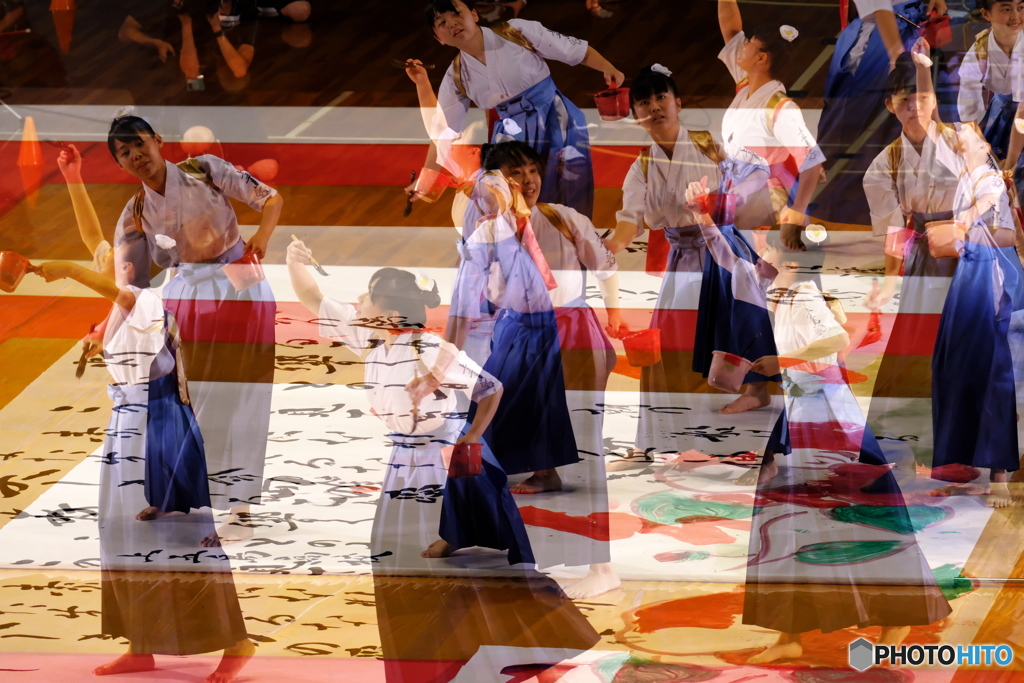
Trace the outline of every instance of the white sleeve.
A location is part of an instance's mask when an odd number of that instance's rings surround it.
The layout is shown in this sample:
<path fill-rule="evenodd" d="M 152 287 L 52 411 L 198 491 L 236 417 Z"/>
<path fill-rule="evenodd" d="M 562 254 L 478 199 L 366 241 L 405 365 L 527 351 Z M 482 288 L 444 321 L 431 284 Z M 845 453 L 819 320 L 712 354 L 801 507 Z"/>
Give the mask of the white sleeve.
<path fill-rule="evenodd" d="M 975 48 L 972 46 L 965 56 L 959 70 L 960 88 L 958 94 L 957 103 L 960 120 L 978 122 L 983 118 L 985 109 L 982 77 L 980 65 Z"/>
<path fill-rule="evenodd" d="M 445 387 L 462 391 L 474 401 L 478 401 L 494 393 L 501 387 L 501 383 L 483 369 L 464 352 L 445 340 L 435 335 L 424 336 L 420 349 L 421 359 L 437 380 Z"/>
<path fill-rule="evenodd" d="M 438 91 L 438 105 L 428 134 L 434 141 L 443 136 L 447 129 L 459 134 L 463 131 L 471 102 L 469 98 L 462 95 L 456 87 L 454 76 L 454 63 L 446 72 Z"/>
<path fill-rule="evenodd" d="M 319 323 L 320 335 L 334 341 L 340 341 L 357 353 L 362 353 L 374 347 L 370 342 L 374 332 L 366 328 L 352 325 L 357 315 L 355 307 L 350 304 L 339 302 L 326 296 L 322 298 L 317 322 Z"/>
<path fill-rule="evenodd" d="M 785 102 L 780 109 L 775 117 L 774 126 L 774 136 L 790 153 L 797 160 L 800 171 L 804 171 L 824 162 L 825 158 L 806 125 L 800 109 L 795 103 Z"/>
<path fill-rule="evenodd" d="M 736 83 L 746 77 L 745 71 L 738 66 L 737 60 L 746 40 L 745 33 L 741 31 L 725 44 L 718 57 L 726 66 Z"/>
<path fill-rule="evenodd" d="M 637 226 L 638 235 L 642 232 L 643 220 L 646 208 L 646 202 L 647 184 L 642 171 L 639 157 L 631 166 L 623 182 L 623 190 L 622 207 L 616 214 L 616 221 L 633 223 Z"/>
<path fill-rule="evenodd" d="M 745 259 L 737 258 L 732 273 L 732 292 L 735 299 L 765 308 L 767 308 L 766 293 L 770 282 L 761 277 L 757 272 L 755 264 Z"/>
<path fill-rule="evenodd" d="M 520 19 L 512 19 L 508 23 L 517 29 L 529 40 L 536 50 L 536 54 L 545 59 L 560 61 L 573 66 L 577 65 L 582 62 L 585 57 L 588 47 L 587 41 L 571 36 L 567 36 L 547 28 L 538 22 Z"/>
<path fill-rule="evenodd" d="M 1015 43 L 1011 53 L 1011 88 L 1013 100 L 1017 102 L 1024 101 L 1024 68 L 1024 32 L 1019 32 Z"/>
<path fill-rule="evenodd" d="M 888 148 L 883 148 L 882 152 L 877 155 L 870 165 L 863 178 L 863 187 L 869 207 L 874 235 L 879 236 L 888 234 L 890 228 L 902 228 L 905 224 L 905 219 L 899 199 L 898 190 L 893 181 L 889 160 Z"/>
<path fill-rule="evenodd" d="M 871 15 L 875 12 L 881 10 L 892 12 L 894 5 L 892 0 L 854 0 L 858 15 L 862 20 L 866 20 Z"/>
<path fill-rule="evenodd" d="M 209 174 L 210 178 L 224 195 L 238 200 L 246 204 L 255 210 L 262 211 L 265 202 L 271 197 L 277 195 L 277 191 L 254 177 L 246 171 L 237 169 L 228 162 L 213 155 L 203 155 L 196 158 L 202 168 Z"/>
<path fill-rule="evenodd" d="M 561 215 L 575 238 L 574 243 L 577 257 L 582 264 L 600 280 L 606 279 L 615 273 L 617 269 L 616 259 L 599 235 L 597 229 L 590 220 L 570 207 L 559 206 L 555 208 Z"/>
<path fill-rule="evenodd" d="M 161 297 L 153 290 L 148 288 L 144 289 L 129 285 L 127 288 L 135 295 L 135 301 L 131 310 L 125 318 L 125 323 L 138 332 L 148 334 L 163 333 L 165 326 L 165 309 Z"/>
<path fill-rule="evenodd" d="M 805 283 L 798 287 L 796 298 L 807 317 L 814 334 L 814 341 L 830 338 L 846 332 L 840 323 L 820 290 L 812 284 Z"/>

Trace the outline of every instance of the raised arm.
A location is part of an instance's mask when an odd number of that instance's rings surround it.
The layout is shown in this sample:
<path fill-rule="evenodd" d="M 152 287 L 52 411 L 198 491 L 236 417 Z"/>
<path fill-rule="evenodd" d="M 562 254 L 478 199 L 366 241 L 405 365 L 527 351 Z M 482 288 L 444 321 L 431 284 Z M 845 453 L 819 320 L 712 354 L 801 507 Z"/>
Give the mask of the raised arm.
<path fill-rule="evenodd" d="M 69 261 L 51 261 L 37 266 L 35 271 L 49 283 L 60 279 L 70 278 L 91 289 L 107 299 L 116 303 L 124 309 L 129 310 L 134 306 L 135 296 L 132 291 L 120 289 L 111 278 Z"/>
<path fill-rule="evenodd" d="M 320 316 L 320 310 L 323 294 L 306 267 L 312 263 L 310 250 L 300 241 L 293 241 L 289 246 L 286 253 L 286 261 L 293 289 L 303 305 L 316 316 Z"/>
<path fill-rule="evenodd" d="M 736 0 L 719 0 L 718 5 L 718 18 L 721 33 L 725 43 L 729 43 L 735 36 L 743 30 L 741 14 Z"/>
<path fill-rule="evenodd" d="M 58 158 L 58 165 L 66 181 L 81 238 L 89 252 L 95 259 L 97 250 L 105 241 L 99 219 L 84 184 L 81 173 L 82 161 L 80 153 L 74 145 L 68 145 L 67 149 L 62 150 Z M 102 261 L 97 260 L 97 265 L 102 265 Z"/>
<path fill-rule="evenodd" d="M 232 74 L 237 78 L 243 78 L 247 73 L 254 57 L 254 46 L 246 44 L 240 45 L 237 50 L 221 29 L 219 14 L 215 13 L 208 16 L 207 19 L 214 33 L 219 48 Z"/>

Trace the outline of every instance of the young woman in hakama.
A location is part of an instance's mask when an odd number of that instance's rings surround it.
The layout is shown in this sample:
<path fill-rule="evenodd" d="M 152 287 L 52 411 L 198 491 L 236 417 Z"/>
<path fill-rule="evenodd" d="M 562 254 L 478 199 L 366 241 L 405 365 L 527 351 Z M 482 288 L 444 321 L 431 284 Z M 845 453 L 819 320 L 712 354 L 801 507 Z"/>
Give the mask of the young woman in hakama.
<path fill-rule="evenodd" d="M 364 359 L 370 407 L 386 423 L 393 446 L 375 516 L 371 544 L 377 613 L 387 680 L 408 681 L 419 668 L 436 673 L 436 660 L 452 663 L 471 659 L 485 646 L 514 646 L 530 657 L 533 647 L 588 649 L 598 636 L 554 582 L 528 568 L 506 569 L 493 576 L 478 568 L 468 575 L 452 575 L 453 565 L 437 561 L 457 551 L 477 546 L 506 551 L 509 566 L 535 562 L 523 521 L 507 487 L 507 477 L 493 455 L 485 434 L 502 397 L 502 385 L 457 348 L 425 328 L 425 306 L 436 307 L 440 301 L 436 287 L 420 286 L 413 273 L 384 267 L 372 276 L 367 290 L 356 307 L 325 297 L 306 269 L 311 253 L 301 242 L 292 242 L 287 253 L 289 273 L 300 302 L 317 315 L 323 336 L 343 342 Z M 448 478 L 444 452 L 451 444 L 482 443 L 482 472 L 474 476 Z M 419 499 L 422 493 L 441 492 L 440 507 Z M 475 413 L 467 424 L 464 402 L 474 400 Z"/>
<path fill-rule="evenodd" d="M 957 465 L 989 469 L 988 484 L 954 484 L 932 491 L 932 495 L 985 494 L 988 507 L 1003 507 L 1011 504 L 1007 473 L 1019 469 L 1020 455 L 1017 426 L 1018 413 L 1010 338 L 1010 318 L 1016 312 L 1024 310 L 1024 270 L 1014 247 L 1019 229 L 1014 219 L 1002 174 L 978 128 L 966 124 L 957 132 L 957 155 L 947 155 L 944 160 L 961 175 L 955 201 L 957 223 L 965 231 L 958 244 L 959 262 L 943 307 L 932 362 L 932 419 L 934 444 L 932 477 L 946 480 L 945 470 Z"/>
<path fill-rule="evenodd" d="M 778 272 L 765 296 L 773 315 L 779 355 L 759 359 L 754 367 L 764 373 L 783 371 L 785 407 L 766 449 L 755 492 L 760 506 L 753 519 L 742 622 L 780 632 L 776 642 L 749 660 L 752 665 L 801 657 L 801 634 L 815 629 L 827 633 L 850 627 L 882 626 L 878 644 L 899 645 L 914 625 L 930 625 L 951 611 L 914 536 L 921 523 L 912 521 L 898 486 L 866 424 L 863 413 L 844 378 L 837 354 L 849 344 L 841 306 L 827 300 L 815 284 L 797 274 L 820 262 L 822 255 L 788 251 L 772 233 L 762 256 Z M 745 292 L 754 292 L 762 277 L 745 261 L 736 260 L 735 278 L 746 283 Z"/>
<path fill-rule="evenodd" d="M 225 650 L 222 661 L 207 683 L 226 683 L 234 678 L 256 650 L 247 636 L 226 553 L 217 548 L 209 549 L 207 539 L 215 535 L 202 437 L 188 400 L 174 320 L 155 291 L 134 286 L 148 281 L 150 258 L 143 233 L 131 231 L 117 239 L 114 255 L 117 261 L 116 282 L 73 263 L 57 261 L 40 265 L 40 274 L 49 281 L 69 276 L 116 303 L 104 330 L 103 350 L 113 381 L 108 391 L 114 404 L 103 452 L 100 486 L 99 523 L 101 550 L 102 632 L 109 637 L 128 639 L 130 652 L 94 671 L 97 676 L 154 670 L 153 654 L 186 655 Z"/>
<path fill-rule="evenodd" d="M 545 174 L 542 201 L 566 205 L 590 218 L 593 208 L 593 173 L 587 124 L 583 113 L 556 88 L 545 60 L 552 59 L 573 65 L 582 64 L 603 73 L 606 82 L 622 84 L 624 75 L 584 41 L 555 32 L 534 21 L 515 19 L 491 28 L 478 27 L 479 18 L 471 0 L 432 0 L 427 4 L 426 19 L 439 43 L 457 48 L 460 52 L 445 74 L 437 95 L 438 106 L 428 132 L 433 142 L 425 164 L 426 169 L 435 170 L 450 163 L 449 147 L 463 131 L 471 102 L 483 109 L 493 109 L 500 116 L 491 137 L 492 142 L 515 140 L 527 143 L 545 158 Z M 419 181 L 408 188 L 413 199 L 427 192 L 430 173 L 421 173 Z M 450 169 L 459 177 L 461 171 Z"/>
<path fill-rule="evenodd" d="M 860 181 L 877 151 L 901 135 L 899 127 L 885 115 L 886 82 L 898 56 L 910 47 L 921 33 L 914 24 L 922 24 L 933 10 L 939 14 L 946 14 L 946 0 L 853 0 L 858 15 L 839 35 L 826 80 L 823 108 L 817 131 L 818 144 L 829 157 L 827 182 L 816 200 L 815 215 L 825 220 L 850 224 L 867 224 L 871 222 L 869 206 L 860 191 Z M 949 75 L 942 70 L 940 77 L 944 85 L 950 88 Z M 964 91 L 961 79 L 961 99 Z"/>
<path fill-rule="evenodd" d="M 444 557 L 459 549 L 476 545 L 509 551 L 509 564 L 534 561 L 519 512 L 507 489 L 507 477 L 484 444 L 483 475 L 448 480 L 441 449 L 457 443 L 481 443 L 502 395 L 502 385 L 442 338 L 424 328 L 426 307 L 435 308 L 441 301 L 436 289 L 421 290 L 413 274 L 389 267 L 376 271 L 357 307 L 325 297 L 306 269 L 311 254 L 302 242 L 292 242 L 287 253 L 292 285 L 304 306 L 318 315 L 323 336 L 345 343 L 364 358 L 369 401 L 375 413 L 387 424 L 394 445 L 375 522 L 371 554 L 391 553 L 380 559 L 381 566 L 400 570 L 426 565 L 419 558 Z M 406 489 L 422 490 L 446 488 L 439 522 L 422 514 L 423 503 L 398 497 L 390 501 L 385 494 Z M 468 424 L 458 406 L 458 391 L 477 403 L 476 418 Z M 436 535 L 439 523 L 442 538 L 425 548 L 421 540 Z"/>
<path fill-rule="evenodd" d="M 764 168 L 727 159 L 710 133 L 683 129 L 678 120 L 681 103 L 676 85 L 664 66 L 645 67 L 630 88 L 635 118 L 655 142 L 632 165 L 623 184 L 623 208 L 618 212 L 615 233 L 608 241 L 611 251 L 620 251 L 646 227 L 652 231 L 663 231 L 671 247 L 651 327 L 661 329 L 661 362 L 641 369 L 641 405 L 652 407 L 641 411 L 634 450 L 625 460 L 650 461 L 649 451 L 672 452 L 682 450 L 675 435 L 686 429 L 684 412 L 676 409 L 680 395 L 701 390 L 710 368 L 714 349 L 758 357 L 774 352 L 769 318 L 764 309 L 752 309 L 731 294 L 730 274 L 708 258 L 696 216 L 686 207 L 683 195 L 688 184 L 703 178 L 720 193 L 737 194 L 738 214 L 723 222 L 722 231 L 737 254 L 756 263 L 757 255 L 736 228 L 746 214 L 748 197 L 756 195 L 768 178 Z M 720 410 L 724 415 L 758 408 L 769 404 L 768 383 L 772 379 L 750 372 L 742 396 Z M 696 330 L 684 312 L 697 309 Z"/>
<path fill-rule="evenodd" d="M 499 380 L 504 388 L 500 409 L 484 437 L 507 474 L 535 473 L 520 485 L 519 491 L 535 493 L 562 487 L 555 468 L 579 462 L 578 450 L 567 405 L 557 320 L 549 291 L 557 286 L 528 219 L 531 213 L 516 182 L 505 179 L 500 170 L 483 168 L 471 190 L 463 227 L 464 241 L 451 304 L 447 338 L 461 349 L 473 322 L 491 313 L 481 310 L 481 300 L 497 311 L 491 353 L 483 368 Z"/>
<path fill-rule="evenodd" d="M 557 286 L 549 291 L 557 324 L 562 368 L 572 428 L 580 460 L 512 487 L 512 493 L 534 493 L 565 488 L 569 495 L 546 497 L 535 504 L 547 511 L 581 518 L 608 512 L 603 433 L 604 390 L 617 358 L 606 333 L 616 337 L 628 330 L 619 314 L 617 264 L 590 220 L 568 207 L 537 202 L 543 183 L 543 161 L 535 151 L 521 142 L 506 142 L 484 148 L 483 167 L 500 169 L 505 177 L 519 186 L 530 213 L 529 220 L 541 252 Z M 621 584 L 611 565 L 607 526 L 596 522 L 587 535 L 543 529 L 544 541 L 535 544 L 539 567 L 591 565 L 587 577 L 565 590 L 574 599 L 592 597 L 616 588 Z M 608 325 L 603 330 L 595 312 L 586 302 L 587 271 L 595 277 L 604 300 Z"/>
<path fill-rule="evenodd" d="M 135 228 L 145 232 L 152 260 L 160 267 L 177 269 L 164 291 L 165 304 L 178 322 L 194 408 L 205 440 L 214 509 L 230 509 L 232 513 L 221 529 L 229 541 L 252 533 L 241 516 L 260 501 L 274 369 L 274 321 L 276 305 L 267 280 L 229 278 L 253 273 L 251 263 L 232 264 L 244 257 L 262 259 L 284 203 L 276 191 L 217 157 L 205 155 L 185 163 L 186 170 L 161 158 L 162 139 L 144 119 L 130 115 L 116 118 L 110 128 L 107 145 L 121 169 L 143 182 L 139 193 L 127 203 L 117 226 L 116 238 Z M 263 212 L 256 235 L 244 243 L 229 196 Z"/>
<path fill-rule="evenodd" d="M 978 123 L 996 158 L 1004 159 L 1007 155 L 1018 104 L 1014 98 L 1014 89 L 1020 74 L 1023 45 L 1018 45 L 1024 23 L 1024 0 L 982 0 L 981 16 L 992 25 L 978 34 L 973 45 L 968 49 L 958 70 L 960 85 L 957 103 L 960 122 Z M 1015 167 L 1020 167 L 1019 159 Z"/>
<path fill-rule="evenodd" d="M 865 305 L 872 310 L 878 310 L 892 299 L 899 287 L 899 304 L 876 376 L 868 420 L 880 434 L 891 432 L 895 425 L 883 425 L 887 412 L 903 406 L 906 398 L 930 398 L 931 392 L 930 343 L 922 349 L 919 341 L 934 333 L 925 316 L 940 313 L 957 264 L 956 258 L 937 258 L 931 255 L 926 237 L 927 225 L 936 221 L 952 220 L 958 176 L 941 161 L 944 155 L 952 154 L 953 131 L 933 121 L 937 101 L 932 91 L 918 91 L 915 69 L 908 53 L 899 58 L 886 86 L 888 94 L 885 103 L 900 124 L 900 136 L 876 156 L 862 182 L 869 207 L 875 237 L 885 236 L 885 276 L 882 286 L 868 296 Z"/>
<path fill-rule="evenodd" d="M 783 242 L 790 248 L 803 248 L 801 232 L 808 222 L 808 206 L 821 179 L 824 156 L 807 128 L 799 107 L 786 96 L 786 87 L 777 77 L 789 56 L 792 42 L 799 35 L 793 26 L 768 24 L 755 27 L 748 33 L 744 33 L 741 15 L 735 0 L 718 0 L 718 15 L 720 28 L 726 44 L 719 54 L 736 83 L 736 96 L 723 116 L 722 133 L 725 154 L 739 163 L 769 166 L 768 191 L 747 198 L 750 213 L 746 219 L 764 226 L 780 225 Z"/>

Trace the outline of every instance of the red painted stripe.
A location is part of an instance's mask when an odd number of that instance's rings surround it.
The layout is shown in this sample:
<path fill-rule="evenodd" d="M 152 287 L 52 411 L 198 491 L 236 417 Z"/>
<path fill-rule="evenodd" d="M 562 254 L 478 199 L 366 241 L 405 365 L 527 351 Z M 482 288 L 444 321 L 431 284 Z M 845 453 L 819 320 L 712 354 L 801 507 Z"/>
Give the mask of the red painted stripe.
<path fill-rule="evenodd" d="M 45 297 L 1 294 L 0 299 L 0 341 L 13 337 L 78 339 L 86 334 L 91 323 L 102 321 L 111 305 L 102 299 L 79 297 Z M 909 315 L 916 320 L 921 334 L 886 347 L 895 315 L 883 315 L 883 340 L 859 351 L 865 353 L 877 353 L 883 350 L 889 355 L 930 356 L 933 350 L 939 323 L 939 314 Z M 276 339 L 278 343 L 320 339 L 315 317 L 299 302 L 277 302 Z M 216 309 L 218 317 L 226 316 L 243 320 L 250 312 L 249 305 L 228 306 L 211 302 L 200 302 Z M 623 314 L 633 330 L 645 328 L 650 322 L 650 310 L 625 308 Z M 687 335 L 681 338 L 662 338 L 663 350 L 693 351 L 693 337 Z M 443 328 L 447 325 L 448 307 L 442 306 L 428 311 L 427 327 Z M 696 311 L 685 310 L 668 313 L 677 317 L 682 329 L 693 330 L 696 324 Z M 851 326 L 864 327 L 867 323 L 868 313 L 854 313 L 849 315 Z M 202 341 L 241 341 L 240 337 L 206 339 Z M 585 348 L 585 342 L 571 342 L 570 348 Z M 599 320 L 604 324 L 603 312 L 596 311 Z"/>
<path fill-rule="evenodd" d="M 339 144 L 218 143 L 209 152 L 245 167 L 263 159 L 275 159 L 279 165 L 278 175 L 271 183 L 276 186 L 407 186 L 410 170 L 421 168 L 428 149 L 426 145 Z M 136 180 L 117 166 L 108 151 L 105 142 L 87 141 L 71 141 L 84 156 L 83 177 L 86 183 L 105 184 L 137 184 Z M 629 167 L 642 149 L 638 146 L 622 147 L 592 147 L 596 187 L 620 187 Z M 20 143 L 12 142 L 0 146 L 0 188 L 22 195 L 21 176 L 16 164 Z M 57 167 L 58 148 L 46 144 L 43 148 L 44 165 L 42 169 L 44 183 L 62 183 L 63 179 Z M 188 157 L 179 143 L 166 143 L 163 148 L 165 159 L 179 161 Z"/>

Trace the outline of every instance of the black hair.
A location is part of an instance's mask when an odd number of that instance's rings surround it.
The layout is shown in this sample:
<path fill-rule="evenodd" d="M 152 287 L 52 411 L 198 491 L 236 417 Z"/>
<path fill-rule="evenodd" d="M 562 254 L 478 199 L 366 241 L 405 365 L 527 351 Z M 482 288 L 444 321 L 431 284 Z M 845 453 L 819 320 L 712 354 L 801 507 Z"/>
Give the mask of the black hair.
<path fill-rule="evenodd" d="M 130 115 L 115 118 L 112 122 L 109 130 L 107 144 L 112 157 L 117 160 L 115 141 L 119 141 L 129 144 L 141 139 L 141 135 L 145 133 L 152 137 L 156 137 L 156 133 L 152 127 L 146 120 L 136 116 Z"/>
<path fill-rule="evenodd" d="M 376 271 L 370 279 L 369 288 L 370 300 L 376 305 L 386 310 L 396 311 L 398 318 L 397 322 L 401 327 L 422 328 L 426 326 L 426 308 L 435 308 L 440 305 L 440 297 L 438 288 L 435 282 L 432 290 L 424 291 L 418 286 L 416 276 L 411 272 L 386 266 Z"/>
<path fill-rule="evenodd" d="M 912 94 L 917 92 L 917 78 L 916 66 L 909 52 L 903 52 L 897 58 L 893 69 L 888 76 L 886 84 L 886 97 L 890 98 L 904 92 Z"/>
<path fill-rule="evenodd" d="M 129 227 L 116 241 L 115 252 L 122 251 L 119 255 L 115 257 L 115 268 L 118 263 L 130 263 L 133 267 L 133 278 L 128 284 L 141 288 L 147 288 L 151 286 L 151 258 L 145 233 Z"/>
<path fill-rule="evenodd" d="M 428 27 L 433 31 L 435 19 L 439 16 L 449 12 L 456 13 L 459 11 L 455 6 L 455 0 L 428 0 L 425 9 L 425 17 Z M 475 0 L 461 0 L 469 11 L 475 9 Z"/>
<path fill-rule="evenodd" d="M 1000 2 L 1006 2 L 1012 4 L 1016 4 L 1016 0 L 982 0 L 977 3 L 977 9 L 980 10 L 991 11 L 994 5 Z"/>
<path fill-rule="evenodd" d="M 781 28 L 778 24 L 764 23 L 755 26 L 746 33 L 747 40 L 756 39 L 762 44 L 762 51 L 769 55 L 769 74 L 773 79 L 778 80 L 781 73 L 790 59 L 792 52 L 792 43 L 782 36 Z"/>
<path fill-rule="evenodd" d="M 527 165 L 532 163 L 537 165 L 538 170 L 543 176 L 544 170 L 544 160 L 538 152 L 525 143 L 517 141 L 508 141 L 494 144 L 484 144 L 481 150 L 481 166 L 484 171 L 490 171 L 499 170 L 506 166 L 514 167 Z"/>
<path fill-rule="evenodd" d="M 657 94 L 669 92 L 675 97 L 679 97 L 679 90 L 673 78 L 657 71 L 652 70 L 650 66 L 643 68 L 634 80 L 630 88 L 630 99 L 631 105 L 638 100 L 648 99 Z"/>

